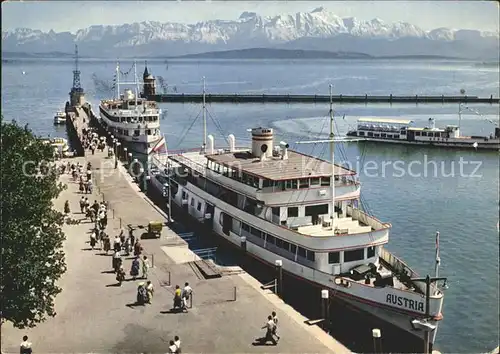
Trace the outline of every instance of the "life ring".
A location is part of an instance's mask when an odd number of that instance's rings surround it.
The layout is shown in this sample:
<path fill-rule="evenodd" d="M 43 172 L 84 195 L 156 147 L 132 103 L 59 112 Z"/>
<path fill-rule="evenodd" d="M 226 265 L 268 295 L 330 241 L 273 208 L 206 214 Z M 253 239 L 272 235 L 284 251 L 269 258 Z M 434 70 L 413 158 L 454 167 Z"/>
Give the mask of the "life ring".
<path fill-rule="evenodd" d="M 444 317 L 442 313 L 443 312 L 439 312 L 439 313 L 434 316 L 433 315 L 433 320 L 437 321 L 441 321 Z"/>

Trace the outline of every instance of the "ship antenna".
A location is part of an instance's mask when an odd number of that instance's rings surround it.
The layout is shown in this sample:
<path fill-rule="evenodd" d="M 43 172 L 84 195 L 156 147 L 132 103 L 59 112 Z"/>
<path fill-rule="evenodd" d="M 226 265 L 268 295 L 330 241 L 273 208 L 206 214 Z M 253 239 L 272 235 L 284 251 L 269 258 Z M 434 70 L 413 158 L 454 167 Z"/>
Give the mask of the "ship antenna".
<path fill-rule="evenodd" d="M 440 261 L 439 252 L 439 241 L 440 233 L 438 230 L 436 233 L 436 241 L 435 260 L 435 275 L 436 279 L 438 277 Z"/>
<path fill-rule="evenodd" d="M 331 189 L 332 197 L 332 229 L 334 229 L 335 211 L 335 169 L 334 158 L 335 154 L 334 133 L 334 123 L 333 100 L 333 85 L 331 84 L 329 85 L 330 101 L 330 107 L 329 111 L 330 117 L 330 133 L 329 137 L 330 141 L 330 149 L 332 164 L 332 182 L 331 180 L 332 185 Z"/>
<path fill-rule="evenodd" d="M 116 93 L 117 95 L 117 99 L 120 99 L 120 66 L 119 62 L 117 62 L 116 71 L 116 86 L 117 90 Z"/>
<path fill-rule="evenodd" d="M 207 134 L 206 115 L 206 89 L 205 76 L 203 76 L 203 144 L 202 149 L 203 153 L 206 153 L 206 147 L 207 141 L 206 143 Z"/>
<path fill-rule="evenodd" d="M 138 111 L 137 107 L 137 103 L 138 87 L 138 82 L 136 66 L 136 60 L 134 60 L 134 65 L 133 63 L 134 70 L 134 74 L 135 92 L 135 108 L 136 112 Z"/>

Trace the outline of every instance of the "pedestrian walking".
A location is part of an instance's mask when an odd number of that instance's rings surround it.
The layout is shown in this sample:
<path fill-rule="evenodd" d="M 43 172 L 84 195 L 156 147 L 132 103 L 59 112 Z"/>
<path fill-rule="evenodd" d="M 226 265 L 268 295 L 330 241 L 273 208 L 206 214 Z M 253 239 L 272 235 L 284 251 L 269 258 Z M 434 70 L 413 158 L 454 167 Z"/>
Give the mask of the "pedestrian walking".
<path fill-rule="evenodd" d="M 85 211 L 85 198 L 86 197 L 82 196 L 79 203 L 80 204 L 80 208 L 82 215 Z"/>
<path fill-rule="evenodd" d="M 113 249 L 116 251 L 120 252 L 121 250 L 121 242 L 119 237 L 117 235 L 114 239 Z"/>
<path fill-rule="evenodd" d="M 122 265 L 122 259 L 119 251 L 115 251 L 114 255 L 113 253 L 112 265 L 113 269 L 115 272 L 116 273 Z"/>
<path fill-rule="evenodd" d="M 134 255 L 137 257 L 141 255 L 143 248 L 140 242 L 138 241 L 140 240 L 137 240 L 134 246 Z"/>
<path fill-rule="evenodd" d="M 184 287 L 182 291 L 182 300 L 183 308 L 186 312 L 188 311 L 187 308 L 188 308 L 187 303 L 189 299 L 192 294 L 192 288 L 190 287 L 188 282 L 186 282 Z"/>
<path fill-rule="evenodd" d="M 28 341 L 28 336 L 24 335 L 26 336 L 23 336 L 23 340 L 20 345 L 20 354 L 32 354 L 32 343 Z"/>
<path fill-rule="evenodd" d="M 142 282 L 138 284 L 137 292 L 137 296 L 136 303 L 139 305 L 145 305 L 145 304 L 147 300 L 147 293 L 145 288 L 145 284 Z"/>
<path fill-rule="evenodd" d="M 131 267 L 130 274 L 133 278 L 135 280 L 139 274 L 139 267 L 140 269 L 139 259 L 137 256 L 132 262 Z"/>
<path fill-rule="evenodd" d="M 277 331 L 278 325 L 278 319 L 277 315 L 275 311 L 273 311 L 271 315 L 274 323 L 274 327 L 273 334 L 277 339 L 278 342 L 280 338 Z"/>
<path fill-rule="evenodd" d="M 149 261 L 146 255 L 144 255 L 142 263 L 142 277 L 145 279 L 149 278 L 148 277 L 148 273 L 150 266 Z"/>
<path fill-rule="evenodd" d="M 94 248 L 97 242 L 97 238 L 96 233 L 97 232 L 93 231 L 90 236 L 90 244 L 93 251 L 94 249 Z"/>
<path fill-rule="evenodd" d="M 66 200 L 64 206 L 64 212 L 65 214 L 69 214 L 71 212 L 69 202 L 70 201 Z"/>
<path fill-rule="evenodd" d="M 175 287 L 173 303 L 173 310 L 180 309 L 182 310 L 182 303 L 181 294 L 182 292 L 178 284 Z"/>
<path fill-rule="evenodd" d="M 176 353 L 179 354 L 181 354 L 181 341 L 179 337 L 180 336 L 175 336 L 174 339 L 174 343 L 177 349 L 176 348 Z"/>
<path fill-rule="evenodd" d="M 103 248 L 107 255 L 109 251 L 111 248 L 110 242 L 110 238 L 106 233 L 105 236 L 103 238 Z"/>
<path fill-rule="evenodd" d="M 262 329 L 266 329 L 266 334 L 264 338 L 263 339 L 263 343 L 265 344 L 269 341 L 270 341 L 274 344 L 272 345 L 277 345 L 277 341 L 274 339 L 273 334 L 274 327 L 275 327 L 273 319 L 271 315 L 268 316 L 268 320 L 266 323 L 262 328 Z"/>
<path fill-rule="evenodd" d="M 151 303 L 154 292 L 154 288 L 153 285 L 151 281 L 147 281 L 146 286 L 147 301 L 150 305 Z"/>

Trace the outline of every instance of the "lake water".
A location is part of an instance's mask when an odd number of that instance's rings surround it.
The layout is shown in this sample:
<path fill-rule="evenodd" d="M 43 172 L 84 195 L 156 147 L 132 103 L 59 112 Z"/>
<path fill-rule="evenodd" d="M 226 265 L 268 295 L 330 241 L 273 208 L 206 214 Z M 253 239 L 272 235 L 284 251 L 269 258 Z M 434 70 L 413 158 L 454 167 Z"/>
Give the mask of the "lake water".
<path fill-rule="evenodd" d="M 435 232 L 440 230 L 441 262 L 440 275 L 448 277 L 450 288 L 446 291 L 443 320 L 438 333 L 437 348 L 444 352 L 484 352 L 498 346 L 498 280 L 499 156 L 497 152 L 491 153 L 431 149 L 400 146 L 366 145 L 350 143 L 337 147 L 336 161 L 347 161 L 358 170 L 362 184 L 362 193 L 370 210 L 381 220 L 391 222 L 393 227 L 388 248 L 421 274 L 433 274 L 434 262 Z M 177 92 L 196 93 L 201 91 L 201 77 L 206 76 L 208 93 L 231 92 L 327 94 L 331 82 L 336 94 L 457 95 L 462 88 L 470 95 L 499 96 L 499 68 L 479 68 L 467 62 L 426 61 L 418 63 L 403 61 L 318 61 L 192 61 L 148 62 L 150 72 L 163 77 L 171 90 L 175 85 Z M 2 113 L 5 119 L 26 123 L 39 135 L 65 136 L 65 128 L 53 127 L 52 121 L 55 111 L 63 108 L 72 84 L 73 62 L 65 60 L 20 60 L 3 64 L 2 79 Z M 225 145 L 224 137 L 233 132 L 238 145 L 247 144 L 250 139 L 247 128 L 266 126 L 274 128 L 277 140 L 286 140 L 293 147 L 328 159 L 328 147 L 321 145 L 296 145 L 299 140 L 326 138 L 328 133 L 328 106 L 308 104 L 213 104 L 208 106 L 207 131 L 215 136 L 215 144 Z M 343 134 L 362 116 L 385 116 L 410 118 L 423 127 L 429 117 L 435 117 L 437 126 L 457 123 L 458 105 L 351 104 L 335 106 L 339 134 Z M 202 133 L 201 106 L 196 104 L 162 104 L 163 111 L 168 111 L 160 124 L 171 149 L 200 146 Z M 113 61 L 83 60 L 80 65 L 83 86 L 87 92 L 87 97 L 95 106 L 99 99 L 113 95 L 109 88 L 115 67 Z M 483 118 L 499 121 L 499 105 L 472 105 L 484 115 L 463 114 L 462 133 L 489 135 L 495 127 Z M 122 62 L 122 72 L 128 71 L 132 65 Z"/>

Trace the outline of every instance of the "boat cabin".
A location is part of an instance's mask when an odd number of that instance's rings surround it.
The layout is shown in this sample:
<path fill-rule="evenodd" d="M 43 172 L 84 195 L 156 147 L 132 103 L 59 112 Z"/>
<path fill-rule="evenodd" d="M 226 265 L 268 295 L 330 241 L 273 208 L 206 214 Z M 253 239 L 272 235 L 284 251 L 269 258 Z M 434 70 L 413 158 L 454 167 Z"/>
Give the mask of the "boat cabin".
<path fill-rule="evenodd" d="M 406 139 L 407 131 L 414 122 L 411 120 L 384 118 L 360 118 L 357 123 L 357 132 L 356 136 L 367 138 L 375 138 L 398 139 Z"/>

